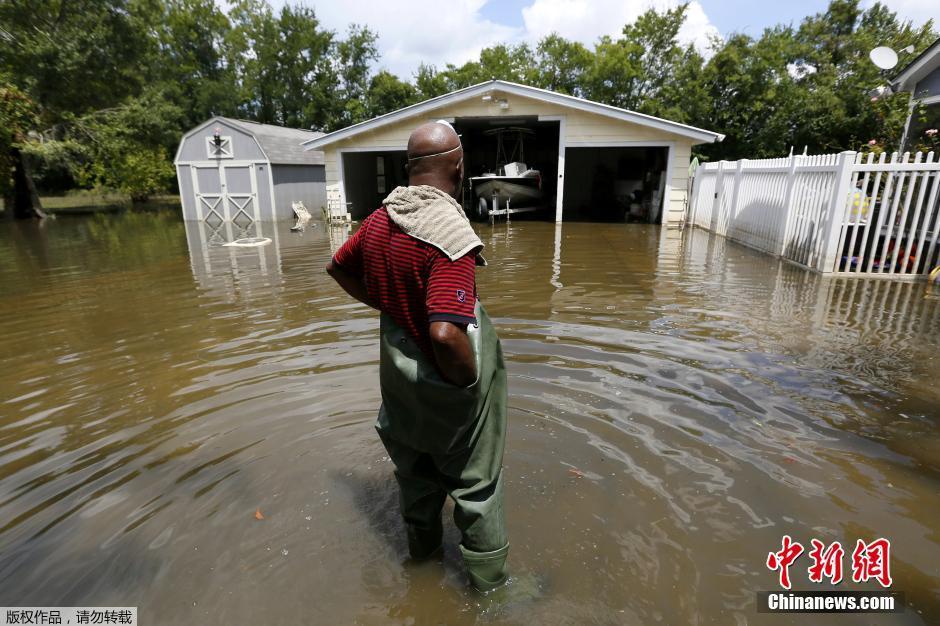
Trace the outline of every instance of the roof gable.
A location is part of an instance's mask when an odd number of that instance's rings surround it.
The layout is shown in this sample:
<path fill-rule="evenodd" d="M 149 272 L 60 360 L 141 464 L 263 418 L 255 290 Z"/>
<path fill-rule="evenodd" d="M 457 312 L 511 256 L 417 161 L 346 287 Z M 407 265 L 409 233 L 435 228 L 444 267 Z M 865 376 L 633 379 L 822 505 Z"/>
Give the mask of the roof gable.
<path fill-rule="evenodd" d="M 303 143 L 321 137 L 325 133 L 300 129 L 296 129 L 244 120 L 239 120 L 228 118 L 223 118 L 254 136 L 272 164 L 323 164 L 323 153 L 304 152 Z"/>
<path fill-rule="evenodd" d="M 177 161 L 179 157 L 179 150 L 186 139 L 214 124 L 222 123 L 246 133 L 252 137 L 268 160 L 272 164 L 323 165 L 324 159 L 322 152 L 305 150 L 303 143 L 324 136 L 322 132 L 291 128 L 219 116 L 215 116 L 184 134 L 177 152 Z"/>
<path fill-rule="evenodd" d="M 307 140 L 304 145 L 307 150 L 315 150 L 339 141 L 445 106 L 473 98 L 494 90 L 550 103 L 668 132 L 697 140 L 701 143 L 723 141 L 724 135 L 711 131 L 648 115 L 547 90 L 500 80 L 492 80 L 436 97 L 319 137 Z"/>
<path fill-rule="evenodd" d="M 918 82 L 940 66 L 940 37 L 904 67 L 891 82 L 894 86 L 896 91 L 908 91 L 914 89 Z"/>

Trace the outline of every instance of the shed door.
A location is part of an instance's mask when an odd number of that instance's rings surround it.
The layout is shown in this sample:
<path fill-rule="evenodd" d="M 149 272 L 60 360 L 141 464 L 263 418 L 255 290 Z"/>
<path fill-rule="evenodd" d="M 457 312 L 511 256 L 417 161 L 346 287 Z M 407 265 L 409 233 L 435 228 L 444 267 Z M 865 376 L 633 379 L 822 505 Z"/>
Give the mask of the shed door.
<path fill-rule="evenodd" d="M 229 221 L 241 224 L 247 224 L 253 221 L 260 221 L 260 212 L 257 196 L 256 164 L 250 163 L 213 163 L 193 165 L 193 181 L 197 219 L 215 225 Z"/>

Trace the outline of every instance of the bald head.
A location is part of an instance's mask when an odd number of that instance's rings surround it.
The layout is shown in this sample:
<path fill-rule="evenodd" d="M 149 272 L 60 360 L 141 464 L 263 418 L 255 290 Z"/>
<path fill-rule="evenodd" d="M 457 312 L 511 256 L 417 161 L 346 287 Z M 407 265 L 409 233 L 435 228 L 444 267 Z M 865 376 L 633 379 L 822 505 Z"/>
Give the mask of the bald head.
<path fill-rule="evenodd" d="M 432 185 L 456 197 L 463 177 L 463 151 L 460 139 L 456 132 L 449 124 L 442 122 L 432 122 L 421 125 L 413 131 L 409 138 L 407 148 L 409 185 Z"/>
<path fill-rule="evenodd" d="M 442 122 L 432 122 L 421 125 L 413 131 L 409 138 L 407 150 L 409 160 L 429 158 L 457 148 L 460 144 L 460 138 L 451 126 Z"/>

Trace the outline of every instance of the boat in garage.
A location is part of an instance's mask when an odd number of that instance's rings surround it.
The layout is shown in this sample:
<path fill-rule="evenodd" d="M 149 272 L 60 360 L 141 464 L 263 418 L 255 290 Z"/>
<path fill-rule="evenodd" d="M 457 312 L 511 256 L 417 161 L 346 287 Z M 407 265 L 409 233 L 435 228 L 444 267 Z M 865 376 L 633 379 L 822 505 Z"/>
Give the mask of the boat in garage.
<path fill-rule="evenodd" d="M 528 167 L 524 161 L 524 136 L 535 134 L 533 130 L 525 127 L 504 127 L 485 131 L 483 135 L 496 135 L 497 147 L 496 161 L 498 165 L 496 172 L 488 172 L 470 178 L 471 189 L 476 198 L 477 215 L 481 220 L 497 215 L 538 210 L 537 204 L 543 199 L 542 180 L 540 171 Z M 506 149 L 507 140 L 513 143 L 510 151 Z"/>

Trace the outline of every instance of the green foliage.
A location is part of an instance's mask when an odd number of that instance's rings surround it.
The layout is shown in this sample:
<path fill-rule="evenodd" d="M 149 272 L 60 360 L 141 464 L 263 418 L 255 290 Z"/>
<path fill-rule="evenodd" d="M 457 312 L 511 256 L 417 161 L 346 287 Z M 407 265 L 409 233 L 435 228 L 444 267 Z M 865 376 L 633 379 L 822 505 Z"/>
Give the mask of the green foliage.
<path fill-rule="evenodd" d="M 470 61 L 458 67 L 449 63 L 444 71 L 439 74 L 445 87 L 445 92 L 463 88 L 493 79 L 529 84 L 536 82 L 537 74 L 534 70 L 536 61 L 533 52 L 527 44 L 512 45 L 498 44 L 481 51 L 479 61 Z"/>
<path fill-rule="evenodd" d="M 369 68 L 378 56 L 376 44 L 377 36 L 366 27 L 351 25 L 346 39 L 338 43 L 337 47 L 340 87 L 338 96 L 345 104 L 339 112 L 339 118 L 334 121 L 334 126 L 341 127 L 357 123 L 368 118 L 368 104 L 365 99 L 369 88 Z"/>
<path fill-rule="evenodd" d="M 422 63 L 417 70 L 415 77 L 415 85 L 418 95 L 421 100 L 428 99 L 448 93 L 448 82 L 446 76 L 438 71 L 434 66 Z"/>
<path fill-rule="evenodd" d="M 265 0 L 181 0 L 8 0 L 0 3 L 0 185 L 9 185 L 10 152 L 17 146 L 29 156 L 35 179 L 45 189 L 102 185 L 124 190 L 138 199 L 171 188 L 173 181 L 170 157 L 184 131 L 216 114 L 288 126 L 330 131 L 427 99 L 494 78 L 537 86 L 726 133 L 726 141 L 701 148 L 703 158 L 775 157 L 806 146 L 812 152 L 894 149 L 899 143 L 908 111 L 905 94 L 872 99 L 868 92 L 887 81 L 866 56 L 876 44 L 922 51 L 936 36 L 930 22 L 916 29 L 878 2 L 863 10 L 859 0 L 832 0 L 826 10 L 793 25 L 768 28 L 758 38 L 737 34 L 715 40 L 706 56 L 677 38 L 687 14 L 687 5 L 661 11 L 649 9 L 614 37 L 602 37 L 592 47 L 552 34 L 535 44 L 498 44 L 482 50 L 478 58 L 458 66 L 422 64 L 409 82 L 377 67 L 377 34 L 357 24 L 340 34 L 323 27 L 312 7 L 288 2 L 276 10 Z M 909 136 L 910 146 L 936 147 L 935 118 L 919 120 Z"/>
<path fill-rule="evenodd" d="M 554 33 L 540 40 L 536 50 L 537 84 L 543 88 L 571 95 L 584 96 L 586 74 L 593 63 L 594 55 L 584 46 L 578 42 L 571 42 Z"/>
<path fill-rule="evenodd" d="M 106 161 L 102 160 L 95 161 L 95 174 L 97 183 L 106 187 L 115 188 L 128 195 L 135 202 L 143 202 L 152 195 L 169 188 L 176 172 L 163 149 L 150 149 L 119 152 Z"/>
<path fill-rule="evenodd" d="M 11 152 L 12 148 L 21 148 L 25 144 L 27 132 L 38 124 L 38 115 L 34 102 L 21 90 L 0 76 L 0 197 L 5 197 L 12 188 L 12 174 L 14 165 Z"/>
<path fill-rule="evenodd" d="M 650 8 L 634 22 L 624 27 L 622 37 L 616 40 L 609 37 L 602 37 L 595 49 L 594 61 L 587 73 L 585 83 L 587 98 L 629 109 L 643 110 L 659 97 L 665 85 L 673 79 L 676 68 L 684 56 L 677 40 L 678 32 L 685 19 L 686 4 L 660 13 Z"/>
<path fill-rule="evenodd" d="M 147 52 L 141 69 L 151 87 L 158 90 L 183 111 L 182 129 L 191 127 L 214 115 L 236 115 L 241 101 L 234 58 L 239 48 L 232 34 L 233 28 L 230 20 L 214 0 L 138 0 L 134 16 L 147 33 L 143 43 Z"/>
<path fill-rule="evenodd" d="M 228 88 L 237 96 L 236 115 L 256 121 L 302 128 L 331 129 L 339 125 L 344 105 L 338 94 L 339 66 L 339 48 L 334 33 L 321 27 L 312 8 L 284 6 L 278 15 L 274 14 L 268 4 L 259 0 L 238 0 L 230 10 L 231 27 L 225 39 L 226 54 L 233 76 L 228 81 Z M 202 121 L 210 115 L 202 115 Z"/>
<path fill-rule="evenodd" d="M 0 47 L 0 72 L 6 70 L 18 86 L 40 105 L 44 121 L 54 123 L 62 113 L 81 114 L 112 105 L 128 93 L 133 93 L 141 87 L 144 78 L 139 71 L 142 59 L 141 40 L 147 38 L 130 14 L 136 5 L 128 0 L 8 0 L 0 3 L 0 29 L 6 33 L 4 45 Z"/>
<path fill-rule="evenodd" d="M 64 192 L 75 188 L 79 183 L 78 173 L 91 161 L 91 155 L 87 147 L 82 143 L 72 140 L 48 140 L 40 142 L 36 141 L 23 144 L 23 151 L 29 159 L 32 166 L 32 177 L 37 187 L 47 192 Z"/>
<path fill-rule="evenodd" d="M 418 101 L 418 93 L 415 87 L 408 83 L 402 81 L 391 73 L 384 70 L 373 76 L 369 84 L 367 101 L 368 105 L 368 117 L 375 117 L 405 107 Z"/>
<path fill-rule="evenodd" d="M 83 145 L 89 159 L 78 168 L 76 179 L 85 187 L 98 186 L 120 190 L 140 202 L 153 194 L 169 189 L 174 178 L 174 171 L 166 144 L 176 140 L 176 130 L 180 124 L 183 111 L 169 102 L 161 92 L 147 91 L 137 98 L 131 98 L 123 105 L 71 120 L 69 139 Z"/>
<path fill-rule="evenodd" d="M 905 150 L 928 152 L 932 151 L 940 156 L 940 105 L 936 104 L 926 105 L 919 103 L 913 111 L 905 143 Z"/>

